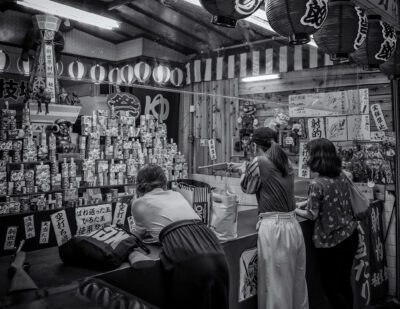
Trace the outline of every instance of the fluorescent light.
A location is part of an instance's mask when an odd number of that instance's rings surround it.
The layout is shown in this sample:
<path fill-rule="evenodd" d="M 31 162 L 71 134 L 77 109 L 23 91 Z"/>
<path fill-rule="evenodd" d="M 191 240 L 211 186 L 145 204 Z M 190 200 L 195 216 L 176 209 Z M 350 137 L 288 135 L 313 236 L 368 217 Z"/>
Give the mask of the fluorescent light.
<path fill-rule="evenodd" d="M 241 82 L 254 82 L 258 81 L 271 80 L 280 79 L 281 77 L 281 75 L 279 74 L 267 74 L 269 75 L 264 75 L 254 76 L 242 78 Z"/>
<path fill-rule="evenodd" d="M 276 33 L 272 28 L 267 20 L 265 11 L 259 9 L 256 11 L 250 16 L 244 19 L 245 20 L 249 22 L 267 30 L 271 32 Z M 199 0 L 183 0 L 189 3 L 197 6 L 202 7 L 202 6 Z M 308 43 L 307 44 L 311 46 L 318 47 L 313 39 Z"/>
<path fill-rule="evenodd" d="M 84 23 L 106 29 L 110 30 L 114 28 L 118 28 L 120 23 L 115 20 L 82 10 L 66 5 L 56 2 L 48 0 L 17 0 L 17 4 L 33 9 L 41 11 L 49 14 L 58 16 L 74 20 L 79 22 Z"/>

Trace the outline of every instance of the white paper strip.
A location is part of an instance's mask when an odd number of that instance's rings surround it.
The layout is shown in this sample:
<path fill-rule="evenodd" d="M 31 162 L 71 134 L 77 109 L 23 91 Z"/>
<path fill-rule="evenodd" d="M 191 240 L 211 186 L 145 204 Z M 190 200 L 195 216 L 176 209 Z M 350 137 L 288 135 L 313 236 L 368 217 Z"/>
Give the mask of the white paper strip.
<path fill-rule="evenodd" d="M 124 225 L 126 217 L 127 210 L 128 208 L 128 204 L 126 203 L 118 202 L 116 205 L 113 218 L 112 224 L 115 225 L 120 224 Z"/>
<path fill-rule="evenodd" d="M 4 245 L 4 250 L 11 250 L 15 248 L 15 244 L 17 236 L 17 232 L 18 228 L 17 226 L 9 226 L 7 229 Z"/>
<path fill-rule="evenodd" d="M 24 221 L 25 235 L 26 239 L 34 238 L 35 236 L 34 215 L 32 215 L 24 217 Z"/>
<path fill-rule="evenodd" d="M 42 244 L 47 244 L 49 241 L 49 237 L 50 233 L 51 225 L 50 221 L 43 221 L 41 224 L 40 236 L 39 243 Z"/>
<path fill-rule="evenodd" d="M 65 210 L 61 210 L 61 211 L 55 213 L 51 215 L 51 219 L 55 234 L 57 242 L 57 245 L 60 246 L 71 238 L 71 233 L 70 228 L 66 214 Z"/>

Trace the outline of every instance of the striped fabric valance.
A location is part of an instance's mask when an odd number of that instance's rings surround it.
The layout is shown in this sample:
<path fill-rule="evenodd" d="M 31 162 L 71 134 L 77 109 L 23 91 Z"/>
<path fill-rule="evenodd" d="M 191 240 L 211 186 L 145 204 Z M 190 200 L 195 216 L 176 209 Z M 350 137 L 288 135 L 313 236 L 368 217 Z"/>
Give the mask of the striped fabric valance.
<path fill-rule="evenodd" d="M 186 84 L 190 84 L 196 82 L 231 79 L 236 78 L 294 71 L 332 65 L 334 63 L 330 60 L 329 55 L 319 52 L 317 48 L 309 45 L 303 45 L 301 46 L 283 46 L 278 48 L 260 49 L 256 49 L 252 51 L 229 55 L 209 57 L 211 58 L 194 59 L 186 64 Z"/>

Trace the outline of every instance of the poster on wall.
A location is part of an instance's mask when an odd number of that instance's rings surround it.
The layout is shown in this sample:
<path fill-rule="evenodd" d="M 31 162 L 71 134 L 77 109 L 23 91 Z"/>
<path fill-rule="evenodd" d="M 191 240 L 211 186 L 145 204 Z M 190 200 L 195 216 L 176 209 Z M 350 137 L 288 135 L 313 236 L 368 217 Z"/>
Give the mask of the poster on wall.
<path fill-rule="evenodd" d="M 325 127 L 324 118 L 309 118 L 308 121 L 308 131 L 309 139 L 311 140 L 321 138 L 325 138 Z"/>
<path fill-rule="evenodd" d="M 303 142 L 301 142 L 299 148 L 299 157 L 298 176 L 301 178 L 310 178 L 311 174 L 310 168 L 308 167 L 307 163 L 309 156 L 308 150 L 307 147 L 307 143 Z"/>
<path fill-rule="evenodd" d="M 257 293 L 257 248 L 253 248 L 245 251 L 241 254 L 239 262 L 239 295 L 239 303 L 247 299 L 256 295 Z"/>
<path fill-rule="evenodd" d="M 369 115 L 353 115 L 351 116 L 347 116 L 348 132 L 348 140 L 370 140 L 371 136 L 370 135 L 370 119 Z"/>
<path fill-rule="evenodd" d="M 0 80 L 0 108 L 4 108 L 6 102 L 8 102 L 10 108 L 15 110 L 15 105 L 22 104 L 27 91 L 28 81 L 29 77 L 20 75 L 6 74 L 2 73 Z"/>
<path fill-rule="evenodd" d="M 95 230 L 99 229 L 106 225 L 110 225 L 112 220 L 112 209 L 111 204 L 103 204 L 105 205 L 100 205 L 84 207 L 80 207 L 76 208 L 75 213 L 76 222 L 77 226 L 77 235 L 81 235 L 90 233 Z"/>
<path fill-rule="evenodd" d="M 345 117 L 327 117 L 326 120 L 326 138 L 332 141 L 346 141 L 347 139 L 347 118 Z"/>
<path fill-rule="evenodd" d="M 378 130 L 379 131 L 383 131 L 388 130 L 388 127 L 384 116 L 381 108 L 380 104 L 374 104 L 372 105 L 371 106 L 371 113 L 373 117 L 375 124 Z"/>

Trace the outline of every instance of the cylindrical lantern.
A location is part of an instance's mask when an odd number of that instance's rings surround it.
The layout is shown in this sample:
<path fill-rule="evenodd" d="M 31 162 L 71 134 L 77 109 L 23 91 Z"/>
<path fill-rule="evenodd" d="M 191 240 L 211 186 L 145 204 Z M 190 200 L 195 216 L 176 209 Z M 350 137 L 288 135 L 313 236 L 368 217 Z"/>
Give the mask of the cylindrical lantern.
<path fill-rule="evenodd" d="M 57 76 L 63 75 L 62 74 L 64 70 L 64 67 L 62 61 L 58 61 L 56 64 L 56 72 Z"/>
<path fill-rule="evenodd" d="M 162 85 L 167 83 L 170 79 L 171 72 L 169 68 L 167 66 L 163 65 L 158 65 L 153 69 L 153 73 L 152 75 L 155 82 Z"/>
<path fill-rule="evenodd" d="M 83 63 L 78 60 L 71 62 L 68 67 L 68 74 L 70 78 L 79 80 L 83 78 L 85 74 L 85 68 L 83 64 Z"/>
<path fill-rule="evenodd" d="M 30 74 L 32 70 L 33 64 L 33 60 L 30 58 L 29 58 L 25 61 L 22 60 L 21 57 L 19 57 L 17 63 L 17 67 L 20 73 L 21 73 L 25 75 L 30 75 Z"/>
<path fill-rule="evenodd" d="M 201 5 L 210 13 L 212 14 L 212 23 L 217 25 L 234 28 L 236 25 L 237 20 L 245 18 L 251 15 L 258 9 L 261 4 L 263 0 L 200 0 Z"/>
<path fill-rule="evenodd" d="M 175 68 L 171 71 L 171 75 L 170 80 L 171 84 L 177 87 L 179 87 L 182 85 L 184 76 L 183 71 L 179 68 Z"/>
<path fill-rule="evenodd" d="M 138 62 L 134 67 L 134 74 L 136 78 L 140 83 L 144 83 L 148 81 L 150 79 L 151 75 L 151 69 L 150 65 L 144 62 Z"/>
<path fill-rule="evenodd" d="M 380 66 L 380 71 L 387 75 L 388 75 L 389 79 L 396 79 L 400 78 L 400 44 L 397 44 L 395 51 L 392 55 L 389 60 L 384 63 Z M 397 32 L 397 37 L 400 37 L 400 31 Z"/>
<path fill-rule="evenodd" d="M 272 28 L 280 35 L 288 37 L 290 44 L 297 45 L 308 43 L 310 40 L 310 35 L 315 33 L 319 29 L 320 29 L 327 16 L 328 10 L 328 0 L 266 0 L 266 9 L 267 19 Z"/>
<path fill-rule="evenodd" d="M 360 48 L 365 40 L 367 34 L 368 26 L 367 18 L 364 12 L 361 8 L 357 7 L 348 0 L 342 1 L 334 0 L 330 0 L 328 6 L 328 15 L 322 26 L 314 35 L 314 39 L 320 50 L 321 51 L 331 56 L 332 61 L 343 61 L 348 59 L 349 55 L 359 48 Z"/>
<path fill-rule="evenodd" d="M 10 64 L 10 59 L 7 53 L 2 50 L 0 50 L 0 72 L 6 71 L 8 68 Z"/>
<path fill-rule="evenodd" d="M 122 67 L 121 72 L 121 78 L 122 82 L 126 84 L 130 84 L 134 82 L 135 80 L 134 69 L 132 65 L 126 65 Z"/>
<path fill-rule="evenodd" d="M 366 39 L 362 46 L 351 55 L 351 58 L 358 64 L 370 69 L 378 69 L 380 65 L 388 60 L 394 52 L 396 48 L 396 43 L 397 39 L 394 27 L 380 20 L 380 16 L 372 15 L 368 17 L 368 30 Z"/>
<path fill-rule="evenodd" d="M 90 68 L 90 78 L 96 83 L 102 83 L 105 79 L 106 75 L 106 71 L 104 67 L 98 64 L 95 65 Z"/>
<path fill-rule="evenodd" d="M 120 69 L 118 68 L 113 68 L 109 71 L 108 78 L 109 82 L 113 84 L 121 84 L 121 78 Z"/>

